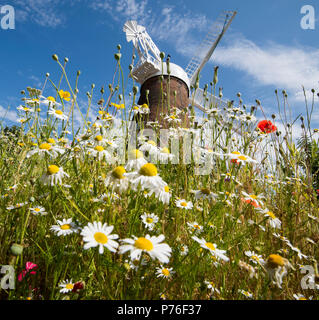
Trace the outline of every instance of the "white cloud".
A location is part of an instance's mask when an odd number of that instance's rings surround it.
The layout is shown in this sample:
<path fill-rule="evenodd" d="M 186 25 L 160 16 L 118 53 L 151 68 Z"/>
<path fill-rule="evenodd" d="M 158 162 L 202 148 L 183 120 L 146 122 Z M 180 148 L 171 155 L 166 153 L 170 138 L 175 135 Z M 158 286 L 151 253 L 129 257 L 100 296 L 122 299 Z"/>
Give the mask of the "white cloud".
<path fill-rule="evenodd" d="M 318 88 L 319 74 L 319 48 L 286 46 L 270 42 L 260 46 L 242 36 L 236 39 L 232 39 L 227 46 L 222 46 L 217 48 L 213 56 L 214 62 L 224 66 L 236 69 L 251 77 L 257 84 L 274 86 L 279 89 L 284 89 L 291 93 L 294 99 L 298 101 L 304 101 L 302 86 L 304 86 L 308 91 L 313 88 Z"/>
<path fill-rule="evenodd" d="M 0 121 L 5 120 L 11 120 L 9 121 L 17 122 L 18 118 L 17 113 L 16 111 L 13 111 L 7 108 L 7 109 L 0 105 Z"/>
<path fill-rule="evenodd" d="M 51 0 L 14 0 L 13 3 L 15 7 L 16 11 L 16 18 L 18 22 L 32 22 L 44 27 L 49 27 L 54 28 L 64 23 L 66 19 L 63 11 L 58 9 L 58 5 L 65 4 L 65 1 Z M 67 2 L 69 3 L 75 0 L 72 0 Z"/>

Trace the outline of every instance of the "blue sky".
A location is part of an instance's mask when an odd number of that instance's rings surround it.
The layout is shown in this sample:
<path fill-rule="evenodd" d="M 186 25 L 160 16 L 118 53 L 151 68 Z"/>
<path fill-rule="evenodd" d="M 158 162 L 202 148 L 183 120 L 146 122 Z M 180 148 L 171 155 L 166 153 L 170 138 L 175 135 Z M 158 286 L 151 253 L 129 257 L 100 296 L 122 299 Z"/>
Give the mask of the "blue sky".
<path fill-rule="evenodd" d="M 208 0 L 187 1 L 149 0 L 12 0 L 0 1 L 0 5 L 11 4 L 15 9 L 15 30 L 0 30 L 0 119 L 4 114 L 4 110 L 11 106 L 5 120 L 9 124 L 14 124 L 16 119 L 15 110 L 20 103 L 20 91 L 28 86 L 41 88 L 47 72 L 51 73 L 52 81 L 58 81 L 59 69 L 51 57 L 54 52 L 62 59 L 67 56 L 70 60 L 67 69 L 72 82 L 78 69 L 82 72 L 79 83 L 80 97 L 84 103 L 86 98 L 85 94 L 93 82 L 97 89 L 93 99 L 98 100 L 99 88 L 111 82 L 115 68 L 114 54 L 118 43 L 122 45 L 122 63 L 125 73 L 131 60 L 132 44 L 127 42 L 122 28 L 126 20 L 136 20 L 145 27 L 160 50 L 171 55 L 171 61 L 181 66 L 186 67 L 200 41 L 204 38 L 211 24 L 223 10 L 237 10 L 238 14 L 209 62 L 202 72 L 201 87 L 212 80 L 214 66 L 218 65 L 220 69 L 218 86 L 223 87 L 224 96 L 230 99 L 236 99 L 237 92 L 241 93 L 245 104 L 253 106 L 255 99 L 260 99 L 268 117 L 277 111 L 274 89 L 287 90 L 293 114 L 304 112 L 304 104 L 301 86 L 305 86 L 306 90 L 315 89 L 319 91 L 319 21 L 315 30 L 303 30 L 300 26 L 301 15 L 300 10 L 303 5 L 313 5 L 317 19 L 319 11 L 319 1 L 301 0 L 226 0 L 222 1 Z M 314 126 L 319 126 L 319 110 L 317 105 L 313 117 Z M 44 94 L 48 96 L 51 92 L 49 88 Z"/>

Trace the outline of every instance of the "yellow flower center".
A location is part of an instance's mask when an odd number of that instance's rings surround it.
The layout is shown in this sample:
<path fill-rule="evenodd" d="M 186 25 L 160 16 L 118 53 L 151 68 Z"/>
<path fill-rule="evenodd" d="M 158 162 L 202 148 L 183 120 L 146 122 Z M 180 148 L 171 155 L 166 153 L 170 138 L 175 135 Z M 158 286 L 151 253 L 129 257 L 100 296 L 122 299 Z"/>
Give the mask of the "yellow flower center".
<path fill-rule="evenodd" d="M 148 109 L 149 108 L 147 104 L 143 104 L 142 107 L 143 108 L 147 108 Z"/>
<path fill-rule="evenodd" d="M 104 147 L 100 146 L 96 146 L 95 149 L 96 151 L 100 152 L 104 151 Z"/>
<path fill-rule="evenodd" d="M 180 205 L 184 207 L 188 206 L 187 205 L 187 203 L 185 202 L 181 202 Z"/>
<path fill-rule="evenodd" d="M 65 288 L 69 290 L 72 290 L 74 286 L 73 284 L 69 283 L 70 284 L 66 284 Z"/>
<path fill-rule="evenodd" d="M 175 120 L 177 118 L 173 115 L 169 117 L 172 119 Z"/>
<path fill-rule="evenodd" d="M 104 138 L 100 135 L 97 135 L 95 138 L 96 141 L 102 141 L 103 139 Z"/>
<path fill-rule="evenodd" d="M 44 143 L 40 145 L 39 148 L 39 149 L 44 150 L 50 151 L 49 150 L 53 147 L 51 145 L 47 143 Z"/>
<path fill-rule="evenodd" d="M 60 110 L 55 110 L 55 114 L 62 115 L 64 113 Z"/>
<path fill-rule="evenodd" d="M 96 232 L 94 235 L 94 239 L 99 243 L 102 244 L 106 244 L 108 242 L 108 238 L 107 237 L 104 233 L 100 232 Z"/>
<path fill-rule="evenodd" d="M 240 152 L 236 151 L 233 151 L 232 154 L 239 155 L 240 155 Z"/>
<path fill-rule="evenodd" d="M 171 274 L 170 273 L 168 269 L 167 268 L 163 268 L 162 270 L 162 274 L 167 277 Z"/>
<path fill-rule="evenodd" d="M 152 144 L 150 145 L 156 146 L 156 144 L 153 140 L 150 140 L 146 143 Z"/>
<path fill-rule="evenodd" d="M 71 228 L 69 224 L 64 224 L 59 227 L 63 230 L 69 230 Z"/>
<path fill-rule="evenodd" d="M 50 165 L 47 170 L 48 175 L 52 175 L 58 173 L 60 169 L 59 168 L 58 166 L 54 165 Z"/>
<path fill-rule="evenodd" d="M 142 250 L 151 251 L 153 249 L 153 245 L 151 241 L 143 237 L 141 237 L 137 239 L 134 244 L 135 247 Z"/>
<path fill-rule="evenodd" d="M 247 157 L 246 157 L 242 155 L 241 155 L 237 158 L 244 161 L 248 160 L 247 159 Z"/>
<path fill-rule="evenodd" d="M 162 147 L 162 153 L 164 153 L 169 154 L 170 152 L 168 148 L 164 147 L 163 149 Z"/>
<path fill-rule="evenodd" d="M 267 213 L 272 219 L 276 219 L 276 217 L 273 212 L 269 211 Z"/>
<path fill-rule="evenodd" d="M 279 266 L 284 266 L 285 263 L 283 258 L 279 255 L 275 254 L 271 254 L 271 256 L 270 254 L 267 261 L 269 265 L 271 268 L 275 268 Z"/>
<path fill-rule="evenodd" d="M 143 165 L 139 171 L 140 174 L 144 176 L 156 176 L 157 174 L 157 169 L 155 165 L 150 163 L 146 163 L 148 164 Z"/>
<path fill-rule="evenodd" d="M 251 258 L 256 261 L 259 261 L 259 257 L 255 255 L 252 255 Z"/>
<path fill-rule="evenodd" d="M 257 199 L 257 196 L 255 195 L 250 195 L 250 199 L 251 198 L 255 200 Z"/>
<path fill-rule="evenodd" d="M 214 245 L 212 243 L 208 242 L 206 244 L 205 242 L 206 248 L 207 246 L 210 250 L 215 251 L 216 249 Z"/>
<path fill-rule="evenodd" d="M 130 150 L 129 155 L 130 158 L 133 159 L 139 159 L 143 157 L 143 153 L 137 149 L 133 149 L 135 150 Z"/>
<path fill-rule="evenodd" d="M 39 212 L 40 212 L 40 208 L 35 208 L 34 211 Z"/>
<path fill-rule="evenodd" d="M 152 223 L 154 219 L 149 217 L 146 219 L 147 224 L 148 223 Z"/>
<path fill-rule="evenodd" d="M 204 195 L 209 195 L 210 194 L 210 190 L 207 188 L 203 188 L 202 190 L 201 188 L 201 193 L 206 194 Z"/>
<path fill-rule="evenodd" d="M 139 110 L 139 109 L 136 105 L 135 107 L 134 105 L 133 110 Z"/>
<path fill-rule="evenodd" d="M 48 138 L 47 142 L 51 144 L 55 144 L 55 140 L 52 138 Z"/>
<path fill-rule="evenodd" d="M 52 102 L 55 102 L 55 98 L 51 97 L 53 96 L 48 96 L 50 97 L 47 97 L 47 101 L 48 100 Z"/>
<path fill-rule="evenodd" d="M 200 230 L 200 226 L 196 224 L 192 226 L 195 227 L 193 228 Z"/>
<path fill-rule="evenodd" d="M 164 191 L 168 193 L 170 190 L 168 186 L 167 185 L 164 187 Z"/>
<path fill-rule="evenodd" d="M 112 172 L 112 176 L 117 179 L 123 179 L 126 177 L 122 174 L 126 173 L 126 171 L 124 167 L 123 166 L 119 166 L 115 168 Z"/>

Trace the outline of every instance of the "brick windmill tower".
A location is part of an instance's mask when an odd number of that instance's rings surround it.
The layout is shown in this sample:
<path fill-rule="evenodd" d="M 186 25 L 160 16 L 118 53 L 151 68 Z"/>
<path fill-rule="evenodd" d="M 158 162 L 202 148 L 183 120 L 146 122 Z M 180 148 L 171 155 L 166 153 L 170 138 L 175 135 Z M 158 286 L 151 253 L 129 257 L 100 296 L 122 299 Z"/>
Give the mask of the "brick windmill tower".
<path fill-rule="evenodd" d="M 186 128 L 189 124 L 188 114 L 188 106 L 192 104 L 203 111 L 204 102 L 212 103 L 218 102 L 225 106 L 228 103 L 215 96 L 205 93 L 203 89 L 198 88 L 195 93 L 195 96 L 190 98 L 191 86 L 194 85 L 199 74 L 212 55 L 218 44 L 233 20 L 237 12 L 235 11 L 224 11 L 213 24 L 206 36 L 204 40 L 200 45 L 185 70 L 177 64 L 171 62 L 169 58 L 164 62 L 159 50 L 146 31 L 145 27 L 138 25 L 136 21 L 127 21 L 123 28 L 128 42 L 132 41 L 134 48 L 138 52 L 139 59 L 132 71 L 132 76 L 137 82 L 141 84 L 140 97 L 138 103 L 140 105 L 148 103 L 150 110 L 148 117 L 148 121 L 159 121 L 163 127 L 168 127 L 168 122 L 164 120 L 164 117 L 169 115 L 169 110 L 174 107 L 181 111 L 181 126 Z"/>

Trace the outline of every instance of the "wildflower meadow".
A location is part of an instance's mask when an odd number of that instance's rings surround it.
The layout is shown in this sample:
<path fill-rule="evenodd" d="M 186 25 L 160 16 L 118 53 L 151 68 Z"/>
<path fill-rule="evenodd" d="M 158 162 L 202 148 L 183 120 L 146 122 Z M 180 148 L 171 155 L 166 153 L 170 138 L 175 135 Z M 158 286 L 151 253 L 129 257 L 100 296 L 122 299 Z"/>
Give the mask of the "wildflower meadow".
<path fill-rule="evenodd" d="M 261 101 L 256 100 L 254 106 L 246 105 L 240 93 L 234 93 L 234 100 L 223 106 L 217 101 L 207 104 L 200 114 L 190 105 L 181 110 L 162 93 L 162 103 L 168 107 L 169 114 L 160 114 L 157 121 L 148 121 L 149 104 L 138 105 L 139 88 L 130 76 L 132 68 L 121 65 L 122 54 L 120 45 L 114 59 L 114 82 L 105 87 L 97 88 L 93 85 L 88 93 L 86 107 L 78 101 L 80 73 L 69 75 L 67 69 L 69 59 L 53 55 L 58 81 L 54 82 L 50 74 L 46 74 L 43 88 L 24 88 L 21 92 L 21 104 L 17 107 L 20 126 L 7 127 L 2 123 L 0 139 L 0 263 L 14 268 L 14 289 L 1 288 L 0 299 L 17 300 L 86 300 L 97 299 L 120 300 L 190 300 L 263 300 L 318 299 L 318 262 L 319 218 L 318 206 L 319 184 L 319 160 L 318 131 L 311 126 L 312 112 L 317 107 L 319 94 L 312 90 L 312 101 L 305 100 L 305 108 L 296 119 L 291 118 L 289 96 L 285 91 L 273 93 L 278 109 L 277 115 L 265 114 Z M 211 82 L 205 86 L 205 91 L 224 95 L 218 85 L 218 74 L 223 70 L 216 67 Z M 302 136 L 294 137 L 295 128 L 302 126 Z M 190 96 L 198 89 L 193 86 Z"/>

